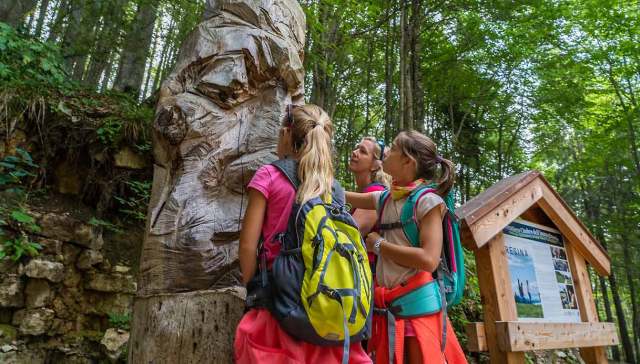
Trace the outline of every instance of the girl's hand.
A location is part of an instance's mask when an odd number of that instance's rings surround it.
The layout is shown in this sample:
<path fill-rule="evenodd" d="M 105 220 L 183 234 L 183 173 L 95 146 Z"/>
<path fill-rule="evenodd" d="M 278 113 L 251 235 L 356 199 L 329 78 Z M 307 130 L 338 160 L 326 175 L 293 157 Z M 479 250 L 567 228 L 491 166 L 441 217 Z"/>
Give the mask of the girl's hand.
<path fill-rule="evenodd" d="M 375 243 L 381 236 L 376 232 L 372 232 L 368 234 L 365 241 L 367 248 L 368 251 L 373 252 L 373 247 Z"/>

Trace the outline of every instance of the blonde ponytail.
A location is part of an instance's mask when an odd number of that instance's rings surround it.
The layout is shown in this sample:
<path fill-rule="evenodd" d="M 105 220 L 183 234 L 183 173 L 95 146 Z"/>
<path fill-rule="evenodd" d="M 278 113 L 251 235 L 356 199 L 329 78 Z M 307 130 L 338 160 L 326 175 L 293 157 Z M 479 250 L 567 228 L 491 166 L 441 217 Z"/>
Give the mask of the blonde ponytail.
<path fill-rule="evenodd" d="M 333 134 L 333 127 L 330 119 L 324 110 L 313 104 L 294 107 L 292 111 L 293 122 L 291 127 L 294 148 L 299 151 L 298 176 L 301 182 L 298 188 L 296 202 L 303 203 L 315 197 L 321 197 L 325 202 L 330 199 L 334 177 L 333 168 L 332 138 Z"/>

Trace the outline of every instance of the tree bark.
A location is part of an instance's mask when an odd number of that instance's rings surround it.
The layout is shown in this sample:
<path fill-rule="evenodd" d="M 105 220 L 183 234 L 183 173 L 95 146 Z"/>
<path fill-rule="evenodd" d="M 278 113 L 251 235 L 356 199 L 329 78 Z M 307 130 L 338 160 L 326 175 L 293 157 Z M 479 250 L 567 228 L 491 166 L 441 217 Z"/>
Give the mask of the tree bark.
<path fill-rule="evenodd" d="M 321 107 L 332 117 L 335 110 L 336 101 L 335 98 L 336 93 L 334 80 L 333 79 L 334 75 L 330 74 L 331 64 L 336 62 L 336 48 L 339 41 L 340 21 L 340 11 L 333 5 L 326 2 L 320 2 L 318 5 L 319 19 L 321 23 L 325 25 L 318 36 L 318 40 L 312 44 L 311 52 L 317 57 L 312 66 L 313 71 L 311 95 L 310 98 L 311 102 Z"/>
<path fill-rule="evenodd" d="M 3 0 L 0 4 L 0 21 L 7 23 L 12 26 L 16 28 L 23 24 L 24 18 L 37 4 L 37 0 Z"/>
<path fill-rule="evenodd" d="M 153 90 L 157 89 L 162 81 L 165 74 L 166 64 L 168 63 L 169 53 L 170 53 L 172 44 L 170 42 L 172 35 L 174 31 L 175 24 L 172 18 L 165 39 L 168 39 L 164 43 L 161 53 L 161 57 L 160 61 L 158 65 L 156 74 L 154 78 L 153 86 Z"/>
<path fill-rule="evenodd" d="M 614 322 L 609 299 L 605 277 L 599 276 L 600 287 L 603 297 L 603 301 L 605 309 L 606 321 L 612 323 Z M 618 346 L 611 346 L 612 357 L 614 361 L 619 362 L 620 360 L 620 352 Z"/>
<path fill-rule="evenodd" d="M 625 360 L 630 363 L 634 362 L 634 358 L 633 347 L 629 335 L 627 324 L 621 300 L 619 294 L 615 273 L 612 271 L 609 277 L 609 281 L 611 289 L 617 317 L 618 321 L 618 326 L 620 331 L 621 341 L 623 348 L 625 356 Z"/>
<path fill-rule="evenodd" d="M 396 0 L 387 0 L 387 16 L 389 19 L 386 24 L 385 55 L 385 119 L 384 140 L 388 143 L 390 143 L 390 138 L 395 132 L 393 129 L 393 105 L 394 101 L 393 96 L 393 76 L 395 69 L 395 44 L 394 40 L 395 30 L 395 17 L 390 16 L 391 9 L 395 1 Z"/>
<path fill-rule="evenodd" d="M 49 0 L 42 0 L 39 11 L 38 15 L 38 19 L 36 24 L 35 33 L 35 37 L 40 38 L 41 34 L 42 34 L 42 30 L 46 16 L 49 5 Z"/>
<path fill-rule="evenodd" d="M 408 20 L 407 22 L 409 8 L 408 7 L 408 0 L 400 0 L 401 7 L 400 24 L 400 67 L 399 104 L 399 129 L 402 130 L 411 128 L 410 123 L 407 116 L 409 107 L 410 109 L 409 100 L 410 96 L 408 95 L 410 82 L 410 71 L 407 62 L 409 61 L 408 56 L 409 52 L 408 37 L 409 37 Z"/>
<path fill-rule="evenodd" d="M 59 41 L 61 30 L 62 32 L 64 18 L 67 16 L 69 4 L 69 0 L 60 0 L 57 5 L 54 20 L 51 24 L 49 34 L 46 41 L 53 42 L 57 42 Z"/>
<path fill-rule="evenodd" d="M 103 25 L 95 43 L 95 47 L 91 53 L 91 58 L 88 65 L 86 75 L 83 79 L 86 85 L 98 88 L 101 77 L 106 70 L 113 53 L 119 46 L 121 42 L 120 39 L 119 30 L 122 25 L 124 10 L 124 6 L 128 0 L 114 0 L 112 1 L 101 1 L 102 9 L 99 10 L 103 14 L 102 19 Z"/>
<path fill-rule="evenodd" d="M 411 40 L 410 44 L 411 58 L 410 76 L 412 93 L 412 123 L 414 128 L 420 132 L 424 132 L 424 93 L 422 85 L 422 75 L 421 58 L 422 58 L 420 37 L 421 29 L 421 24 L 423 23 L 422 10 L 423 12 L 421 0 L 412 0 L 412 6 L 411 25 L 410 30 Z"/>
<path fill-rule="evenodd" d="M 161 294 L 134 298 L 131 336 L 128 363 L 233 363 L 233 341 L 235 329 L 243 314 L 244 304 L 244 293 L 231 289 L 216 290 L 169 294 Z"/>
<path fill-rule="evenodd" d="M 118 71 L 114 85 L 114 89 L 133 95 L 138 98 L 143 79 L 146 61 L 154 29 L 157 12 L 158 0 L 141 0 L 134 20 L 125 38 Z"/>
<path fill-rule="evenodd" d="M 159 36 L 156 36 L 152 41 L 152 47 L 149 56 L 148 68 L 143 82 L 142 99 L 145 99 L 147 94 L 150 87 L 150 83 L 152 76 L 152 71 L 154 67 L 154 58 L 157 51 L 157 47 L 159 42 Z"/>
<path fill-rule="evenodd" d="M 79 41 L 83 35 L 82 32 L 82 22 L 84 1 L 80 0 L 70 0 L 69 7 L 69 17 L 65 31 L 62 40 L 61 48 L 63 49 L 65 64 L 68 71 L 73 74 L 76 64 L 80 63 L 83 57 L 79 50 L 80 46 Z"/>

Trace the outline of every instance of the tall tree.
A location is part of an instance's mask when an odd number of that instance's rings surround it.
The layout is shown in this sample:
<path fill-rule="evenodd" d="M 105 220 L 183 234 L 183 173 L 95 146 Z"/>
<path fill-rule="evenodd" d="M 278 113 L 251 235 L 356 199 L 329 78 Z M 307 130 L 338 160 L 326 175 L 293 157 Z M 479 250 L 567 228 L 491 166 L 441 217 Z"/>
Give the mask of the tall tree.
<path fill-rule="evenodd" d="M 7 23 L 12 26 L 16 27 L 23 23 L 25 16 L 37 5 L 37 0 L 4 0 L 0 2 L 0 21 Z"/>
<path fill-rule="evenodd" d="M 140 0 L 138 6 L 135 18 L 131 24 L 124 40 L 118 71 L 114 85 L 114 89 L 132 94 L 138 97 L 141 88 L 144 75 L 145 66 L 151 42 L 158 8 L 158 0 Z"/>

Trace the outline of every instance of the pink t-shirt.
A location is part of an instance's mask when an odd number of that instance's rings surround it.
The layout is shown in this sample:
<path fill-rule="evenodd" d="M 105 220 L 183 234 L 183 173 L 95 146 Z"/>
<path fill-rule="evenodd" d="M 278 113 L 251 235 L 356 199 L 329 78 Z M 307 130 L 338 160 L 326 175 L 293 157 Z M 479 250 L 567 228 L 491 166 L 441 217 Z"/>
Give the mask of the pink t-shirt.
<path fill-rule="evenodd" d="M 263 246 L 267 255 L 267 265 L 270 267 L 281 248 L 279 241 L 273 241 L 275 235 L 286 231 L 289 218 L 296 196 L 295 190 L 287 178 L 282 172 L 272 165 L 264 165 L 257 170 L 254 176 L 249 183 L 248 188 L 252 188 L 260 192 L 265 198 L 267 202 L 265 216 L 262 227 Z"/>

